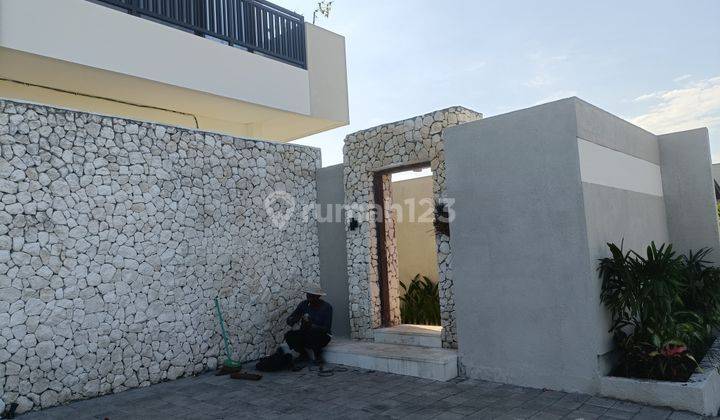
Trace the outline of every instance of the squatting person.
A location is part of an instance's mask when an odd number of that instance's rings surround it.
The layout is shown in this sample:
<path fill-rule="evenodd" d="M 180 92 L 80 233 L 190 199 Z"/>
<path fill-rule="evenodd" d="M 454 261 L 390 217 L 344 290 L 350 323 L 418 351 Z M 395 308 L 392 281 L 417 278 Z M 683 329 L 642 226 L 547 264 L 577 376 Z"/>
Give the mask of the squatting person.
<path fill-rule="evenodd" d="M 310 359 L 307 350 L 312 350 L 317 363 L 322 363 L 322 349 L 331 341 L 332 306 L 321 298 L 327 294 L 318 287 L 311 286 L 305 289 L 306 299 L 300 303 L 286 321 L 290 327 L 300 322 L 300 329 L 288 331 L 285 335 L 285 339 L 289 347 L 300 355 L 296 361 L 306 361 Z"/>

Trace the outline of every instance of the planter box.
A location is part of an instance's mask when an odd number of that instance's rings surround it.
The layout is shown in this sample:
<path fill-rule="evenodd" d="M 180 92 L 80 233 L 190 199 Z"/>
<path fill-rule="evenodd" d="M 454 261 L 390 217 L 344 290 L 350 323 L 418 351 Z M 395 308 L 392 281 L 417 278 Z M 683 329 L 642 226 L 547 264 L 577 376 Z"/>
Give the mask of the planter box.
<path fill-rule="evenodd" d="M 717 415 L 720 408 L 720 374 L 718 370 L 720 359 L 720 337 L 713 344 L 706 355 L 700 363 L 703 372 L 693 374 L 687 382 L 675 382 L 646 380 L 606 376 L 600 378 L 600 392 L 603 396 L 608 397 L 653 405 L 664 406 L 710 416 Z"/>

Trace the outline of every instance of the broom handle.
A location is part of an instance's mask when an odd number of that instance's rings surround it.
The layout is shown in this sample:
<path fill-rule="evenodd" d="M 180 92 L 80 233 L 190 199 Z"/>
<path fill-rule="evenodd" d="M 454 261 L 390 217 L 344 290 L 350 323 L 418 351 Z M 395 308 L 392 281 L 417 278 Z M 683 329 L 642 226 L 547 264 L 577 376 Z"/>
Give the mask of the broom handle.
<path fill-rule="evenodd" d="M 222 315 L 219 303 L 217 296 L 214 300 L 215 302 L 216 311 L 219 321 L 223 338 L 226 355 L 227 359 L 232 359 L 232 355 L 229 342 L 228 336 L 224 325 L 224 321 Z"/>

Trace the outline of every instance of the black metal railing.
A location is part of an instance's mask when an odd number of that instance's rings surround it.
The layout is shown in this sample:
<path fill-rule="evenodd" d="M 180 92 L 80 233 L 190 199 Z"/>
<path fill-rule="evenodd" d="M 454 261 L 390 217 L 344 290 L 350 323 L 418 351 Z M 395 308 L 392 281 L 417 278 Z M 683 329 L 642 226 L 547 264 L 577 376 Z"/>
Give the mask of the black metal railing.
<path fill-rule="evenodd" d="M 89 0 L 96 3 L 107 4 L 126 11 L 131 14 L 157 21 L 189 31 L 198 35 L 223 41 L 229 45 L 242 47 L 252 52 L 260 53 L 302 68 L 306 68 L 306 46 L 304 20 L 303 16 L 263 0 Z"/>

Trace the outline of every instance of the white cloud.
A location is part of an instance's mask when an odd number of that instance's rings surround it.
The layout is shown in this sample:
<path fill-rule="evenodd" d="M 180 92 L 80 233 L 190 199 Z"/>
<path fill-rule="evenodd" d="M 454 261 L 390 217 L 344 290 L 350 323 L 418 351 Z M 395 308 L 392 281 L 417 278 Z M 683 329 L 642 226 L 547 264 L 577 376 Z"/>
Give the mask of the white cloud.
<path fill-rule="evenodd" d="M 537 87 L 544 86 L 550 84 L 550 82 L 546 76 L 542 75 L 536 75 L 536 76 L 526 82 L 525 83 L 526 86 L 531 87 Z"/>
<path fill-rule="evenodd" d="M 656 98 L 660 95 L 659 94 L 658 91 L 654 93 L 644 94 L 633 99 L 634 102 L 640 102 L 645 101 Z"/>
<path fill-rule="evenodd" d="M 678 83 L 686 80 L 691 78 L 692 76 L 689 74 L 684 74 L 673 79 L 674 82 Z"/>
<path fill-rule="evenodd" d="M 633 123 L 648 130 L 659 134 L 696 128 L 705 126 L 709 128 L 712 134 L 720 134 L 720 76 L 689 83 L 685 88 L 655 92 L 640 96 L 634 100 L 653 100 L 654 102 L 646 113 L 631 119 Z"/>
<path fill-rule="evenodd" d="M 555 69 L 564 62 L 568 60 L 568 56 L 564 54 L 553 55 L 549 56 L 542 51 L 535 51 L 525 55 L 531 66 L 535 67 L 535 75 L 529 80 L 524 83 L 524 85 L 533 88 L 537 88 L 549 85 L 554 83 L 555 79 L 552 75 Z"/>

